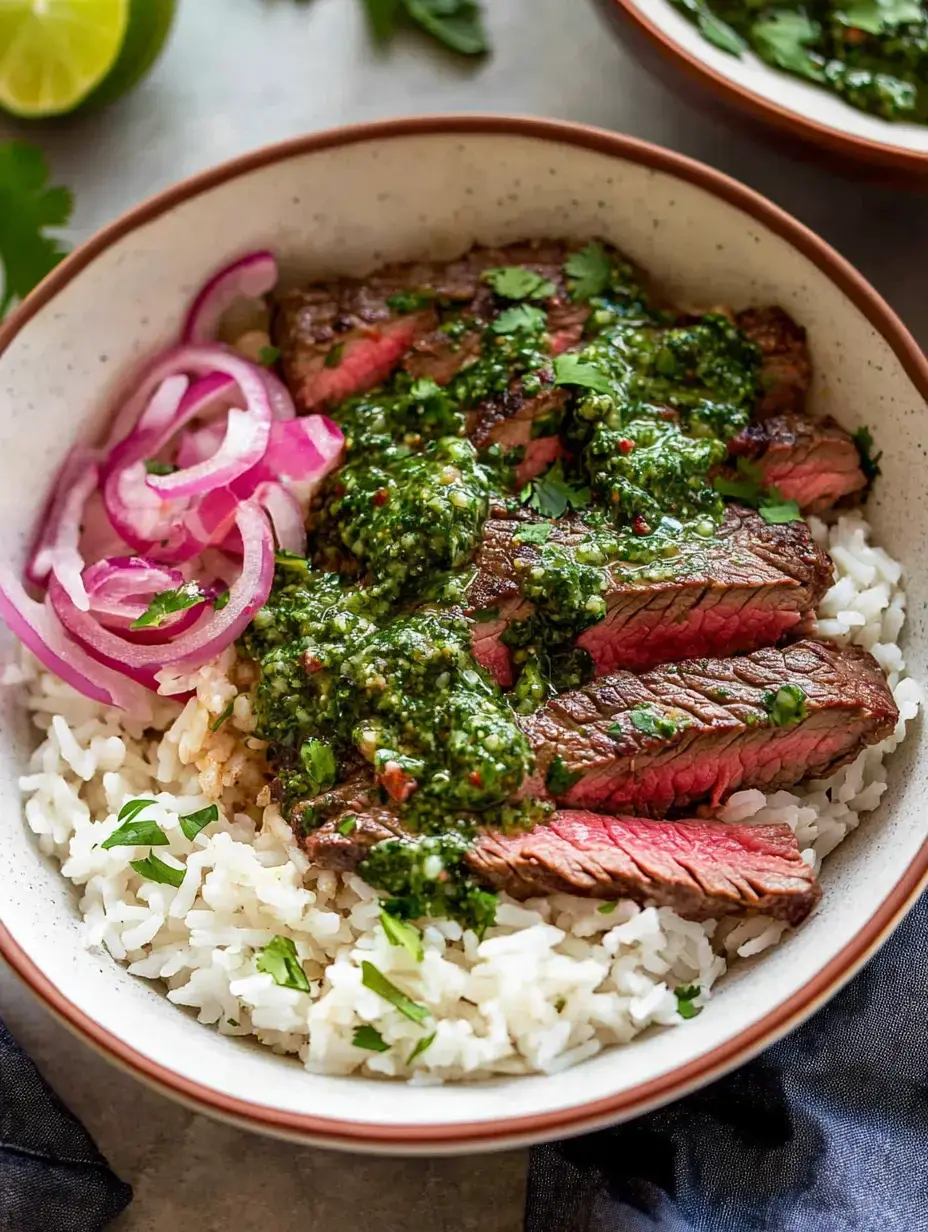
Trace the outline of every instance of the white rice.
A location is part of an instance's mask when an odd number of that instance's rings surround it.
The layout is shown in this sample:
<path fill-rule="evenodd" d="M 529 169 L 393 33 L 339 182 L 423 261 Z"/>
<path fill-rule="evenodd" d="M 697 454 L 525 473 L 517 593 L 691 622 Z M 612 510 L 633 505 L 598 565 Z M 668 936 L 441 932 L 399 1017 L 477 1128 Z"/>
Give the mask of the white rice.
<path fill-rule="evenodd" d="M 519 904 L 502 895 L 496 924 L 482 941 L 450 920 L 427 922 L 422 963 L 385 939 L 375 892 L 358 878 L 310 868 L 275 805 L 268 803 L 262 746 L 251 737 L 250 699 L 231 682 L 232 652 L 195 676 L 196 697 L 183 706 L 159 701 L 155 735 L 110 709 L 84 699 L 30 661 L 6 674 L 9 683 L 19 683 L 43 738 L 21 782 L 28 824 L 76 887 L 89 947 L 103 947 L 134 974 L 164 983 L 168 997 L 226 1035 L 252 1035 L 281 1053 L 297 1053 L 309 1070 L 339 1074 L 355 1072 L 425 1082 L 564 1069 L 611 1045 L 625 1043 L 650 1025 L 679 1025 L 675 987 L 698 983 L 702 1006 L 730 960 L 758 953 L 779 941 L 787 926 L 766 917 L 697 925 L 671 911 L 622 901 L 607 915 L 597 902 L 563 894 Z M 870 527 L 858 514 L 842 517 L 833 528 L 812 518 L 813 533 L 835 561 L 838 578 L 821 605 L 818 634 L 866 646 L 885 670 L 901 715 L 895 734 L 827 781 L 812 781 L 792 792 L 742 791 L 731 797 L 718 816 L 728 822 L 786 822 L 795 830 L 805 859 L 814 869 L 880 800 L 886 785 L 885 757 L 902 739 L 920 704 L 920 687 L 908 677 L 898 641 L 906 608 L 899 564 L 870 542 Z M 129 865 L 149 854 L 148 847 L 101 849 L 124 802 L 141 797 L 157 800 L 144 817 L 157 821 L 171 841 L 156 854 L 187 872 L 178 889 L 144 880 Z M 279 986 L 257 967 L 257 953 L 277 935 L 292 939 L 312 989 L 307 993 Z M 412 1021 L 362 983 L 361 961 L 371 962 L 432 1016 L 423 1024 Z M 177 818 L 216 801 L 222 818 L 189 841 Z M 365 1023 L 377 1028 L 389 1050 L 375 1053 L 353 1045 L 354 1032 Z M 410 1053 L 434 1031 L 434 1041 L 409 1065 Z M 234 713 L 215 733 L 210 728 L 232 701 Z"/>

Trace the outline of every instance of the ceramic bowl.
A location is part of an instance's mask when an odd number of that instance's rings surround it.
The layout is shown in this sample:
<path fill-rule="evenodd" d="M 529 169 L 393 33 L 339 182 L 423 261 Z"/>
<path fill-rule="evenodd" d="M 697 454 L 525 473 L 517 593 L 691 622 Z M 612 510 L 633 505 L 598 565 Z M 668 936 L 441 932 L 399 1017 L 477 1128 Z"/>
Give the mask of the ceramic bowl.
<path fill-rule="evenodd" d="M 908 658 L 914 675 L 928 676 L 928 570 L 922 550 L 928 531 L 922 462 L 928 434 L 928 364 L 902 325 L 869 285 L 825 243 L 764 199 L 704 166 L 640 142 L 596 130 L 525 118 L 437 117 L 394 121 L 318 134 L 256 152 L 175 187 L 118 220 L 67 259 L 0 330 L 0 532 L 3 552 L 20 562 L 48 482 L 73 440 L 92 431 L 120 376 L 141 354 L 168 342 L 193 291 L 209 273 L 239 252 L 271 245 L 291 274 L 363 273 L 389 260 L 457 254 L 474 242 L 504 243 L 527 237 L 600 235 L 618 244 L 684 302 L 780 304 L 809 329 L 816 370 L 814 404 L 853 428 L 867 420 L 883 450 L 883 477 L 869 508 L 879 539 L 908 566 Z M 210 1031 L 102 953 L 84 949 L 73 890 L 39 853 L 22 819 L 17 784 L 28 740 L 7 697 L 0 719 L 0 952 L 54 1013 L 108 1057 L 170 1095 L 247 1127 L 318 1144 L 400 1153 L 487 1149 L 569 1134 L 635 1115 L 703 1084 L 770 1043 L 831 996 L 896 924 L 928 875 L 925 732 L 918 727 L 892 761 L 886 803 L 829 859 L 821 909 L 779 948 L 731 972 L 705 1011 L 682 1029 L 651 1033 L 565 1073 L 438 1088 L 310 1075 L 294 1062 Z"/>
<path fill-rule="evenodd" d="M 671 87 L 687 95 L 759 123 L 788 144 L 814 148 L 844 170 L 856 169 L 872 177 L 925 187 L 928 182 L 928 125 L 888 122 L 847 105 L 838 96 L 790 74 L 773 69 L 749 51 L 739 58 L 711 45 L 669 0 L 603 0 L 604 7 L 614 15 L 619 33 L 629 38 L 636 51 Z"/>

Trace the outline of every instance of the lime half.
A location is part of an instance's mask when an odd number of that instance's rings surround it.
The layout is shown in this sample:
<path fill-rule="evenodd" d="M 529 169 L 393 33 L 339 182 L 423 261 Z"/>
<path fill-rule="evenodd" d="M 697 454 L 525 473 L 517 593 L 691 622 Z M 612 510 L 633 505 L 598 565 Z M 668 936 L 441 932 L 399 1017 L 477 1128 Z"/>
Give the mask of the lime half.
<path fill-rule="evenodd" d="M 126 38 L 132 5 L 129 0 L 0 0 L 0 107 L 25 118 L 59 115 L 74 110 L 106 77 L 117 61 Z"/>

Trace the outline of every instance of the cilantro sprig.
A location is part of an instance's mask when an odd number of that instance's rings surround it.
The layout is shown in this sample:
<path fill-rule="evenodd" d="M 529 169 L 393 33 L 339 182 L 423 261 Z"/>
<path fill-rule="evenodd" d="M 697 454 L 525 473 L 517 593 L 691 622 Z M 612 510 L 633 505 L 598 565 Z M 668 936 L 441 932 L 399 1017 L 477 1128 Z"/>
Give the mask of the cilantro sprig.
<path fill-rule="evenodd" d="M 145 612 L 131 624 L 130 629 L 156 628 L 160 626 L 169 615 L 185 610 L 203 602 L 207 596 L 201 590 L 196 582 L 190 581 L 175 589 L 161 592 L 153 596 Z"/>
<path fill-rule="evenodd" d="M 521 490 L 520 497 L 521 501 L 544 517 L 557 519 L 562 516 L 568 508 L 576 510 L 584 508 L 590 504 L 591 492 L 589 486 L 575 482 L 565 477 L 561 460 L 559 459 L 541 475 L 534 479 Z"/>
<path fill-rule="evenodd" d="M 67 226 L 74 203 L 70 191 L 62 187 L 47 187 L 48 169 L 44 154 L 40 149 L 24 141 L 0 142 L 0 291 L 0 319 L 13 303 L 24 298 L 66 255 L 66 249 L 58 238 L 48 234 L 48 229 Z"/>
<path fill-rule="evenodd" d="M 371 32 L 378 43 L 387 43 L 403 25 L 412 25 L 418 27 L 444 46 L 462 55 L 477 56 L 484 54 L 490 49 L 484 26 L 482 8 L 478 0 L 363 0 Z"/>
<path fill-rule="evenodd" d="M 609 287 L 612 271 L 610 258 L 602 245 L 594 241 L 578 252 L 570 254 L 564 264 L 564 270 L 570 281 L 571 297 L 576 301 L 584 301 L 603 294 Z"/>
<path fill-rule="evenodd" d="M 748 459 L 739 458 L 737 464 L 738 478 L 727 475 L 718 475 L 714 481 L 715 490 L 724 497 L 742 502 L 756 509 L 763 520 L 770 524 L 781 524 L 802 520 L 802 515 L 798 503 L 792 500 L 786 500 L 775 486 L 764 488 L 762 481 L 763 477 L 760 468 Z"/>

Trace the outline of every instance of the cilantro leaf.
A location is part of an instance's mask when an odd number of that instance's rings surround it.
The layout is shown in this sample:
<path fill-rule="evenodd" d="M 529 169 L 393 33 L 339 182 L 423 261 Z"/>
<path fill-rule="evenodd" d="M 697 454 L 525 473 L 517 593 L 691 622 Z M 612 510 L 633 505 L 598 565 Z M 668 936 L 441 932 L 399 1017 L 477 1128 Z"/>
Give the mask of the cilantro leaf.
<path fill-rule="evenodd" d="M 555 357 L 553 365 L 555 375 L 554 384 L 564 386 L 576 386 L 607 394 L 612 388 L 608 376 L 593 364 L 585 363 L 576 354 L 563 354 Z"/>
<path fill-rule="evenodd" d="M 174 590 L 167 590 L 155 595 L 142 615 L 129 626 L 132 630 L 153 627 L 159 627 L 168 615 L 190 608 L 204 601 L 205 597 L 196 582 L 192 581 L 186 583 Z"/>
<path fill-rule="evenodd" d="M 702 0 L 675 0 L 676 4 L 697 27 L 706 39 L 723 50 L 737 56 L 741 55 L 747 45 L 732 27 L 715 15 Z"/>
<path fill-rule="evenodd" d="M 761 57 L 769 62 L 798 75 L 820 82 L 824 80 L 823 69 L 811 57 L 806 45 L 815 42 L 822 32 L 819 23 L 812 21 L 802 12 L 795 10 L 782 10 L 772 9 L 767 17 L 755 21 L 751 28 L 751 41 Z"/>
<path fill-rule="evenodd" d="M 357 828 L 357 819 L 353 816 L 347 816 L 341 821 L 337 827 L 338 833 L 344 836 L 348 836 Z"/>
<path fill-rule="evenodd" d="M 604 903 L 597 907 L 597 912 L 604 915 L 613 913 L 618 904 L 618 900 Z"/>
<path fill-rule="evenodd" d="M 390 1046 L 373 1026 L 365 1024 L 356 1028 L 352 1040 L 353 1045 L 360 1048 L 380 1053 L 388 1051 Z"/>
<path fill-rule="evenodd" d="M 159 461 L 154 459 L 145 460 L 145 469 L 147 474 L 158 475 L 166 475 L 174 473 L 178 469 L 176 465 L 166 462 Z"/>
<path fill-rule="evenodd" d="M 0 266 L 3 270 L 2 290 L 0 294 L 0 319 L 14 300 L 23 299 L 62 259 L 66 251 L 58 240 L 46 234 L 46 228 L 66 226 L 70 218 L 73 204 L 71 193 L 63 187 L 47 188 L 48 168 L 43 152 L 26 141 L 0 142 Z"/>
<path fill-rule="evenodd" d="M 558 755 L 552 761 L 546 775 L 545 784 L 548 791 L 555 797 L 564 795 L 582 776 L 582 770 L 571 771 L 564 760 Z"/>
<path fill-rule="evenodd" d="M 802 520 L 802 515 L 797 502 L 791 500 L 787 501 L 771 496 L 762 500 L 758 506 L 758 511 L 762 519 L 769 524 L 782 524 Z"/>
<path fill-rule="evenodd" d="M 835 14 L 838 21 L 847 28 L 860 30 L 875 35 L 879 35 L 900 25 L 921 22 L 923 18 L 923 10 L 917 0 L 850 0 L 849 4 Z"/>
<path fill-rule="evenodd" d="M 219 814 L 218 807 L 215 803 L 189 815 L 184 816 L 179 819 L 182 832 L 191 841 L 208 825 L 218 820 Z"/>
<path fill-rule="evenodd" d="M 150 854 L 147 858 L 135 861 L 130 861 L 130 866 L 144 878 L 156 883 L 169 885 L 178 889 L 184 880 L 185 869 L 179 869 L 167 864 L 154 854 Z"/>
<path fill-rule="evenodd" d="M 223 609 L 228 604 L 230 596 L 229 589 L 221 592 L 214 598 L 213 603 L 214 610 L 219 611 Z"/>
<path fill-rule="evenodd" d="M 402 946 L 418 962 L 422 962 L 424 955 L 424 949 L 420 932 L 414 925 L 400 919 L 384 909 L 380 913 L 380 921 L 387 939 L 392 946 Z"/>
<path fill-rule="evenodd" d="M 432 1032 L 431 1034 L 419 1040 L 410 1054 L 407 1064 L 411 1064 L 416 1058 L 424 1053 L 429 1048 L 436 1038 L 437 1032 Z"/>
<path fill-rule="evenodd" d="M 612 271 L 611 261 L 605 249 L 598 242 L 593 241 L 580 251 L 570 254 L 564 264 L 564 271 L 572 281 L 571 286 L 571 297 L 576 301 L 584 301 L 603 294 L 609 287 Z"/>
<path fill-rule="evenodd" d="M 304 992 L 310 992 L 310 985 L 299 959 L 293 939 L 278 935 L 260 951 L 257 961 L 257 967 L 260 972 L 269 974 L 277 985 Z"/>
<path fill-rule="evenodd" d="M 677 1011 L 682 1018 L 691 1019 L 701 1012 L 702 1007 L 698 1007 L 693 1004 L 695 998 L 699 996 L 701 990 L 700 985 L 692 985 L 680 986 L 675 989 L 677 1001 Z"/>
<path fill-rule="evenodd" d="M 554 283 L 550 282 L 534 271 L 519 266 L 494 268 L 484 271 L 482 277 L 498 296 L 511 300 L 544 299 L 555 294 L 557 289 Z"/>
<path fill-rule="evenodd" d="M 111 834 L 101 845 L 102 849 L 110 849 L 115 847 L 154 846 L 169 845 L 169 839 L 155 822 L 146 820 L 128 820 Z"/>
<path fill-rule="evenodd" d="M 267 345 L 261 347 L 258 352 L 258 361 L 260 365 L 267 367 L 271 367 L 280 359 L 282 352 L 280 348 L 276 346 Z"/>
<path fill-rule="evenodd" d="M 562 463 L 559 459 L 541 475 L 534 479 L 521 490 L 520 497 L 521 501 L 544 517 L 555 518 L 561 517 L 568 508 L 575 509 L 585 508 L 590 503 L 591 495 L 589 486 L 575 484 L 564 477 Z"/>
<path fill-rule="evenodd" d="M 488 43 L 483 25 L 481 8 L 477 0 L 403 0 L 408 17 L 440 42 L 452 50 L 465 55 L 481 55 L 488 51 Z"/>
<path fill-rule="evenodd" d="M 550 536 L 553 528 L 549 522 L 535 522 L 521 525 L 513 536 L 512 542 L 516 544 L 544 544 Z"/>
<path fill-rule="evenodd" d="M 374 39 L 378 42 L 386 42 L 395 32 L 401 8 L 400 0 L 363 0 L 368 20 Z"/>
<path fill-rule="evenodd" d="M 143 799 L 137 798 L 126 802 L 122 807 L 119 812 L 117 820 L 120 822 L 131 820 L 146 807 L 156 804 L 156 801 L 152 799 Z"/>
<path fill-rule="evenodd" d="M 540 308 L 520 303 L 503 311 L 493 322 L 491 328 L 494 333 L 502 335 L 511 335 L 520 331 L 531 332 L 538 332 L 544 329 L 546 324 L 546 315 Z"/>
<path fill-rule="evenodd" d="M 414 1002 L 385 976 L 370 962 L 362 961 L 362 984 L 391 1004 L 401 1013 L 414 1022 L 421 1023 L 431 1016 L 427 1008 Z"/>
<path fill-rule="evenodd" d="M 868 426 L 862 426 L 855 431 L 852 436 L 858 451 L 862 471 L 871 485 L 881 472 L 879 462 L 883 455 L 881 450 L 878 454 L 873 455 L 874 441 Z"/>
<path fill-rule="evenodd" d="M 337 772 L 337 766 L 334 753 L 330 745 L 325 742 L 312 738 L 303 742 L 300 749 L 300 759 L 309 780 L 309 788 L 313 795 L 327 790 L 334 785 Z"/>

